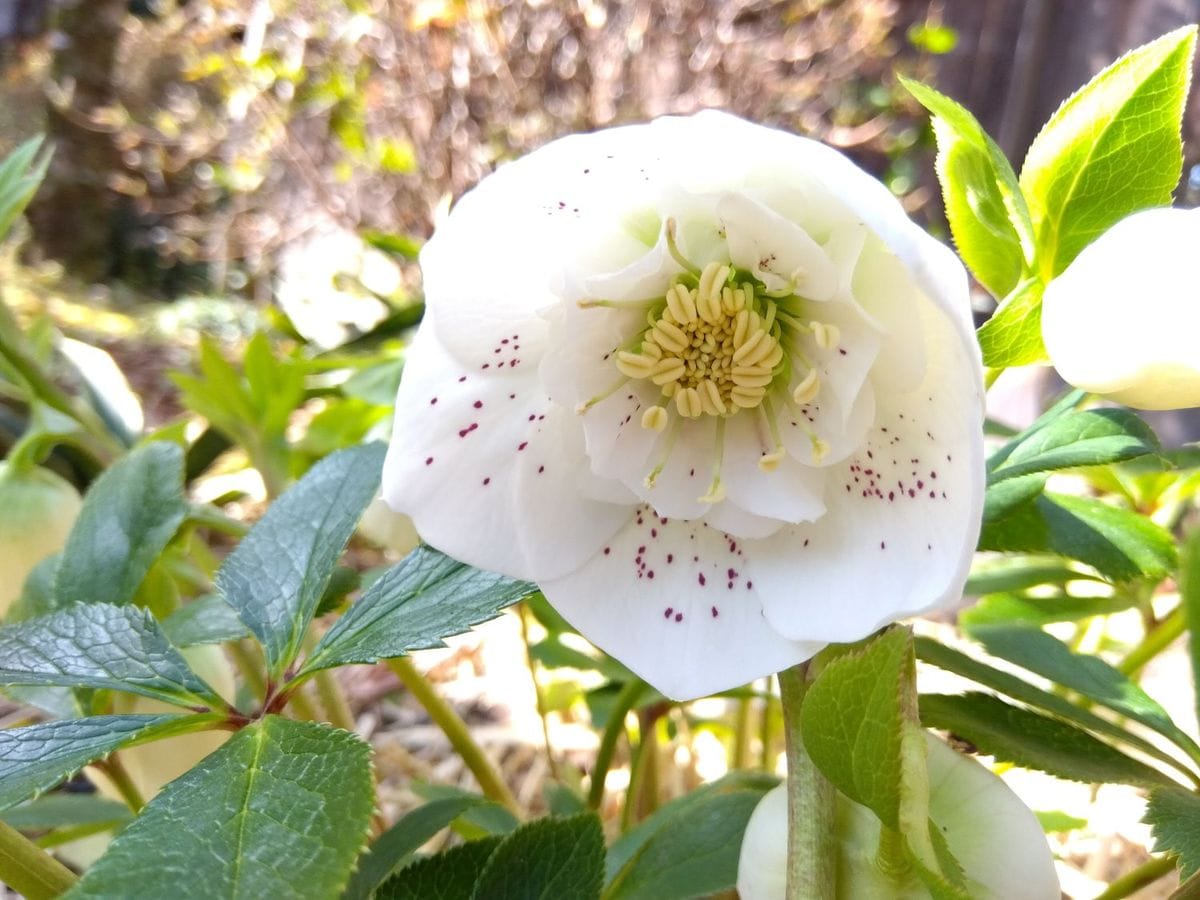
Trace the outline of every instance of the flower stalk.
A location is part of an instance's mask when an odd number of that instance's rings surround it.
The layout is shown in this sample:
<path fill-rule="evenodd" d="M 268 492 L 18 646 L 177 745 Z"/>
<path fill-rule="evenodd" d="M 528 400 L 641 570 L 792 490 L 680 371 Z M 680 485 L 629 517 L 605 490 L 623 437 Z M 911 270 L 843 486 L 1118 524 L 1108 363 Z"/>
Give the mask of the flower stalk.
<path fill-rule="evenodd" d="M 835 869 L 834 816 L 835 790 L 818 770 L 805 749 L 800 730 L 800 709 L 809 684 L 808 662 L 783 670 L 778 674 L 784 718 L 787 765 L 788 821 L 787 900 L 832 900 L 835 896 Z"/>
<path fill-rule="evenodd" d="M 603 734 L 592 773 L 588 796 L 588 804 L 591 809 L 599 809 L 603 799 L 607 773 L 610 769 L 619 737 L 625 732 L 625 720 L 628 713 L 635 705 L 648 685 L 642 680 L 635 678 L 626 683 L 616 698 Z"/>
<path fill-rule="evenodd" d="M 30 900 L 50 900 L 61 895 L 71 888 L 77 879 L 71 871 L 15 829 L 0 821 L 0 881 Z"/>

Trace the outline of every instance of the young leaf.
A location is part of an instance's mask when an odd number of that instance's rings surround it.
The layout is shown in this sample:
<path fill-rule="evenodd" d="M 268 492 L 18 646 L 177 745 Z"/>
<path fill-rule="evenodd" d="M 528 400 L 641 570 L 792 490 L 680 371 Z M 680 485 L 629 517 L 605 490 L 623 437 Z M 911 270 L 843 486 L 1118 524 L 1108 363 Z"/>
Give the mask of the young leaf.
<path fill-rule="evenodd" d="M 1143 821 L 1152 826 L 1156 852 L 1170 852 L 1178 855 L 1181 876 L 1184 881 L 1200 870 L 1200 797 L 1193 793 L 1177 788 L 1163 788 L 1151 790 Z"/>
<path fill-rule="evenodd" d="M 385 446 L 379 442 L 342 450 L 319 462 L 294 486 L 279 498 L 225 561 L 216 577 L 217 589 L 264 646 L 271 677 L 278 679 L 294 658 L 337 562 L 363 511 L 378 489 Z"/>
<path fill-rule="evenodd" d="M 161 628 L 173 645 L 180 647 L 188 647 L 200 644 L 221 643 L 249 637 L 249 631 L 226 601 L 220 595 L 211 594 L 184 605 L 161 622 Z"/>
<path fill-rule="evenodd" d="M 166 736 L 186 723 L 188 728 L 208 723 L 208 717 L 165 715 L 106 716 L 52 721 L 24 727 L 0 730 L 0 809 L 5 809 L 53 787 L 86 765 L 137 740 Z"/>
<path fill-rule="evenodd" d="M 983 753 L 995 756 L 997 760 L 1043 771 L 1060 778 L 1088 783 L 1124 783 L 1138 785 L 1176 785 L 1166 775 L 1100 741 L 1077 727 L 1007 703 L 987 694 L 970 693 L 962 695 L 920 695 L 921 722 L 928 727 L 946 730 L 972 743 Z"/>
<path fill-rule="evenodd" d="M 1027 155 L 1019 181 L 1029 205 L 1035 229 L 1041 272 L 1046 283 L 1064 270 L 1082 248 L 1127 215 L 1140 209 L 1169 205 L 1183 165 L 1180 126 L 1188 88 L 1196 28 L 1189 25 L 1130 52 L 1107 68 L 1063 103 L 1035 139 Z"/>
<path fill-rule="evenodd" d="M 1073 653 L 1065 644 L 1041 630 L 1000 626 L 985 626 L 971 630 L 971 635 L 982 643 L 988 653 L 1017 665 L 1071 690 L 1148 727 L 1171 740 L 1195 758 L 1200 758 L 1200 747 L 1173 722 L 1164 708 L 1131 679 L 1098 657 Z"/>
<path fill-rule="evenodd" d="M 1010 509 L 1003 517 L 985 521 L 978 546 L 980 550 L 1019 552 L 1052 552 L 1090 565 L 1108 578 L 1120 581 L 1138 577 L 1162 578 L 1175 567 L 1176 552 L 1170 533 L 1143 516 L 1094 499 L 1048 493 Z"/>
<path fill-rule="evenodd" d="M 167 442 L 154 442 L 135 449 L 118 461 L 94 482 L 85 498 L 82 510 L 67 541 L 54 583 L 58 603 L 103 603 L 120 605 L 130 603 L 149 570 L 185 518 L 187 509 L 183 494 L 183 455 L 180 446 Z"/>
<path fill-rule="evenodd" d="M 989 472 L 989 484 L 1027 475 L 1082 466 L 1099 465 L 1124 461 L 1158 452 L 1161 448 L 1155 434 L 1138 416 L 1126 409 L 1107 408 L 1072 411 L 1030 434 L 1018 443 L 1001 463 Z"/>
<path fill-rule="evenodd" d="M 270 716 L 239 731 L 222 747 L 163 789 L 113 842 L 108 852 L 86 873 L 69 897 L 178 898 L 337 897 L 365 840 L 374 798 L 367 745 L 348 733 L 321 725 Z"/>
<path fill-rule="evenodd" d="M 485 837 L 450 849 L 434 856 L 416 861 L 385 882 L 373 895 L 374 900 L 460 900 L 471 897 L 480 874 L 503 839 L 499 837 Z"/>
<path fill-rule="evenodd" d="M 424 844 L 470 807 L 482 801 L 481 797 L 464 796 L 432 801 L 405 815 L 374 841 L 368 851 L 359 861 L 355 871 L 340 900 L 369 900 L 373 891 Z M 475 882 L 473 873 L 469 888 Z"/>
<path fill-rule="evenodd" d="M 325 635 L 301 670 L 305 673 L 352 663 L 373 663 L 381 659 L 401 656 L 413 650 L 444 646 L 441 639 L 467 631 L 470 627 L 495 617 L 505 608 L 535 590 L 532 585 L 466 566 L 428 547 L 420 547 L 374 582 Z"/>
<path fill-rule="evenodd" d="M 1027 365 L 1045 362 L 1048 358 L 1041 331 L 1041 316 L 1044 285 L 1038 278 L 1029 278 L 1021 281 L 1003 298 L 990 318 L 978 329 L 977 336 L 985 365 L 998 368 Z"/>
<path fill-rule="evenodd" d="M 970 112 L 948 97 L 925 85 L 901 77 L 901 83 L 933 116 L 933 126 L 938 145 L 937 172 L 954 241 L 964 261 L 978 280 L 996 297 L 1004 297 L 1016 286 L 1032 257 L 1033 245 L 1032 223 L 1015 175 L 1007 158 Z"/>
<path fill-rule="evenodd" d="M 541 819 L 523 826 L 504 838 L 488 859 L 476 882 L 472 900 L 534 900 L 538 898 L 567 897 L 583 900 L 599 897 L 603 880 L 605 852 L 603 834 L 598 816 L 590 813 L 564 819 Z"/>
<path fill-rule="evenodd" d="M 223 708 L 226 704 L 189 666 L 181 654 L 169 643 L 148 611 L 136 607 L 78 603 L 51 615 L 0 628 L 0 684 L 106 688 L 125 691 L 187 707 L 208 705 Z"/>

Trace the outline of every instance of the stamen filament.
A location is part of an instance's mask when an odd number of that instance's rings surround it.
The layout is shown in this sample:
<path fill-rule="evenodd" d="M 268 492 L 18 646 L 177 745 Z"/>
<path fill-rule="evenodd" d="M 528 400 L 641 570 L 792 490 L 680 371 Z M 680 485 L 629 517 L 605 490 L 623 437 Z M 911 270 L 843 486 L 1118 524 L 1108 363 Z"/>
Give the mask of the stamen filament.
<path fill-rule="evenodd" d="M 717 503 L 725 498 L 726 492 L 721 480 L 721 476 L 723 464 L 724 444 L 726 420 L 724 416 L 717 418 L 716 427 L 716 434 L 715 459 L 713 471 L 713 477 L 706 494 L 697 500 L 702 503 L 713 504 Z"/>
<path fill-rule="evenodd" d="M 595 396 L 583 403 L 576 406 L 575 411 L 578 414 L 583 414 L 621 389 L 631 380 L 629 377 L 623 377 L 618 381 L 601 393 Z"/>
<path fill-rule="evenodd" d="M 694 275 L 700 275 L 700 269 L 684 257 L 677 244 L 676 235 L 677 224 L 675 218 L 668 218 L 665 223 L 665 233 L 668 251 L 674 260 L 684 269 Z"/>
<path fill-rule="evenodd" d="M 760 409 L 767 423 L 773 443 L 772 452 L 763 455 L 758 462 L 759 469 L 764 472 L 772 472 L 776 470 L 783 459 L 785 454 L 776 416 L 769 396 L 764 396 Z"/>
<path fill-rule="evenodd" d="M 648 489 L 652 489 L 668 461 L 677 439 L 682 426 L 682 420 L 678 415 L 671 419 L 670 429 L 667 433 L 666 442 L 660 460 L 653 470 L 645 477 L 644 484 Z"/>

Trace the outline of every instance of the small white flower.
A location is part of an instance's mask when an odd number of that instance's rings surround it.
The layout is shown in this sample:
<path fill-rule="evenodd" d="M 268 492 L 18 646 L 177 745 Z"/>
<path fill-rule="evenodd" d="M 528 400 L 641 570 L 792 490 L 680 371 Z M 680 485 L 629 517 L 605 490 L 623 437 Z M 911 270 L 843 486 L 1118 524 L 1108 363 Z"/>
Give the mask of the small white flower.
<path fill-rule="evenodd" d="M 1160 208 L 1136 213 L 1119 222 L 1082 251 L 1066 270 L 1046 287 L 1042 315 L 1043 338 L 1051 360 L 1061 376 L 1071 384 L 1140 409 L 1173 409 L 1200 406 L 1200 305 L 1193 262 L 1200 243 L 1200 211 Z"/>
<path fill-rule="evenodd" d="M 977 537 L 983 491 L 981 370 L 969 314 L 965 273 L 953 254 L 914 225 L 885 187 L 822 144 L 711 112 L 561 139 L 497 171 L 461 200 L 422 252 L 427 315 L 409 351 L 384 478 L 384 496 L 434 546 L 473 565 L 534 581 L 571 624 L 663 692 L 680 700 L 727 689 L 802 661 L 828 642 L 858 640 L 887 622 L 957 599 Z"/>
<path fill-rule="evenodd" d="M 1052 854 L 1038 819 L 1003 781 L 974 760 L 959 754 L 926 732 L 930 786 L 930 817 L 963 869 L 970 896 L 982 900 L 1056 900 L 1061 896 Z M 884 876 L 876 864 L 880 830 L 880 820 L 868 809 L 838 794 L 835 821 L 837 843 L 837 897 L 858 900 L 919 900 L 931 896 L 913 872 L 896 882 Z M 787 788 L 782 784 L 765 795 L 750 818 L 744 837 L 739 862 L 737 889 L 742 900 L 782 900 L 785 896 L 787 844 Z"/>

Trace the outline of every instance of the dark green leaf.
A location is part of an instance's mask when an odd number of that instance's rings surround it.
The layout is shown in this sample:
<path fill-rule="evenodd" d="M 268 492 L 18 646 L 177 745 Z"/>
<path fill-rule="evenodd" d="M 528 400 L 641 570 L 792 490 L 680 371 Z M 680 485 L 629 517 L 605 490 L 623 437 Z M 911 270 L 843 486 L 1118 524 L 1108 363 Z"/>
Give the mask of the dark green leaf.
<path fill-rule="evenodd" d="M 938 145 L 937 172 L 952 233 L 961 256 L 976 278 L 996 297 L 1004 297 L 1017 285 L 1033 252 L 1032 224 L 1014 172 L 1007 158 L 970 112 L 946 96 L 922 84 L 901 77 L 902 84 L 933 114 L 933 125 Z"/>
<path fill-rule="evenodd" d="M 599 897 L 603 880 L 605 853 L 603 833 L 597 815 L 589 814 L 563 819 L 546 818 L 524 825 L 505 838 L 490 856 L 476 883 L 472 900 L 552 900 L 556 898 L 587 900 Z"/>
<path fill-rule="evenodd" d="M 464 796 L 433 801 L 422 806 L 404 816 L 374 841 L 368 851 L 360 860 L 342 896 L 342 900 L 369 900 L 373 890 L 391 875 L 396 868 L 404 863 L 424 844 L 470 807 L 483 801 L 482 797 Z"/>
<path fill-rule="evenodd" d="M 472 897 L 477 881 L 488 860 L 502 841 L 502 837 L 489 837 L 469 842 L 428 858 L 418 860 L 395 875 L 375 893 L 374 900 L 462 900 Z"/>
<path fill-rule="evenodd" d="M 1138 416 L 1126 409 L 1106 408 L 1074 411 L 1055 420 L 1018 443 L 1003 462 L 989 472 L 989 483 L 995 483 L 1025 475 L 1074 467 L 1115 463 L 1158 452 L 1161 448 L 1153 431 Z"/>
<path fill-rule="evenodd" d="M 220 592 L 264 646 L 271 676 L 279 678 L 295 656 L 337 562 L 363 511 L 378 489 L 385 446 L 377 442 L 340 451 L 317 463 L 304 478 L 279 498 L 227 559 L 217 574 L 216 583 Z"/>
<path fill-rule="evenodd" d="M 983 518 L 984 524 L 1003 519 L 1023 505 L 1033 501 L 1044 492 L 1048 476 L 1040 474 L 1031 474 L 1023 477 L 1009 479 L 986 485 Z"/>
<path fill-rule="evenodd" d="M 139 447 L 118 461 L 93 483 L 84 500 L 83 507 L 66 544 L 54 585 L 58 602 L 126 604 L 132 600 L 149 570 L 183 521 L 188 510 L 183 495 L 183 453 L 178 445 L 167 442 L 155 442 Z"/>
<path fill-rule="evenodd" d="M 209 686 L 191 670 L 183 656 L 166 640 L 153 617 L 143 608 L 80 603 L 44 617 L 0 628 L 0 684 L 108 688 L 137 694 L 184 706 L 225 705 Z"/>
<path fill-rule="evenodd" d="M 986 694 L 969 693 L 964 695 L 921 695 L 920 712 L 922 723 L 928 727 L 942 729 L 969 741 L 983 753 L 994 756 L 1000 761 L 1040 770 L 1060 778 L 1090 783 L 1125 783 L 1139 785 L 1176 784 L 1164 774 L 1128 756 L 1073 725 L 1012 705 Z"/>
<path fill-rule="evenodd" d="M 336 897 L 345 884 L 366 836 L 374 798 L 367 745 L 348 733 L 317 724 L 270 716 L 237 732 L 226 744 L 162 790 L 115 840 L 108 851 L 67 896 L 157 900 L 168 897 L 178 900 L 220 898 Z"/>
<path fill-rule="evenodd" d="M 162 631 L 176 647 L 187 647 L 200 644 L 221 643 L 249 637 L 249 632 L 230 605 L 220 595 L 211 594 L 185 604 L 161 622 Z"/>
<path fill-rule="evenodd" d="M 1042 429 L 1048 427 L 1077 408 L 1087 396 L 1083 390 L 1071 390 L 1060 398 L 1034 422 L 1027 428 L 1005 444 L 988 458 L 986 467 L 989 472 L 1001 466 L 1020 444 L 1028 439 Z"/>
<path fill-rule="evenodd" d="M 1084 247 L 1118 221 L 1140 209 L 1169 205 L 1182 168 L 1180 132 L 1195 40 L 1195 25 L 1170 33 L 1123 56 L 1065 101 L 1036 137 L 1028 153 L 1019 179 L 1034 222 L 1041 271 L 1046 282 L 1061 273 Z"/>
<path fill-rule="evenodd" d="M 988 653 L 1017 665 L 1147 726 L 1196 756 L 1200 756 L 1200 747 L 1177 727 L 1164 708 L 1131 679 L 1098 657 L 1074 653 L 1064 644 L 1042 630 L 994 625 L 974 628 L 970 634 L 983 644 Z"/>
<path fill-rule="evenodd" d="M 176 727 L 183 721 L 200 717 L 165 715 L 125 715 L 51 721 L 21 728 L 0 730 L 0 808 L 7 808 L 53 787 L 86 765 L 140 738 L 147 738 Z"/>
<path fill-rule="evenodd" d="M 1093 499 L 1048 493 L 1030 502 L 1018 505 L 1001 518 L 985 522 L 978 549 L 1014 552 L 1051 552 L 1086 563 L 1113 580 L 1126 580 L 1139 577 L 1162 578 L 1175 567 L 1176 553 L 1170 533 L 1143 516 Z"/>
<path fill-rule="evenodd" d="M 96 794 L 64 793 L 55 793 L 42 796 L 28 803 L 12 808 L 0 815 L 0 819 L 15 828 L 25 831 L 38 831 L 71 826 L 115 824 L 124 823 L 133 817 L 126 804 L 104 798 Z"/>
<path fill-rule="evenodd" d="M 411 787 L 417 795 L 430 802 L 451 799 L 466 799 L 468 804 L 464 811 L 452 824 L 455 830 L 470 841 L 483 836 L 508 834 L 520 826 L 520 822 L 510 810 L 501 804 L 485 799 L 481 795 L 450 785 L 414 782 Z"/>
<path fill-rule="evenodd" d="M 1170 852 L 1178 855 L 1181 875 L 1185 880 L 1200 870 L 1200 796 L 1178 788 L 1156 788 L 1150 792 L 1144 821 L 1152 826 L 1156 852 Z"/>
<path fill-rule="evenodd" d="M 500 611 L 534 590 L 533 586 L 464 565 L 428 547 L 420 547 L 376 581 L 322 639 L 302 670 L 306 673 L 325 668 L 401 656 L 413 650 L 443 646 L 442 639 L 468 630 L 471 626 L 495 617 Z"/>

